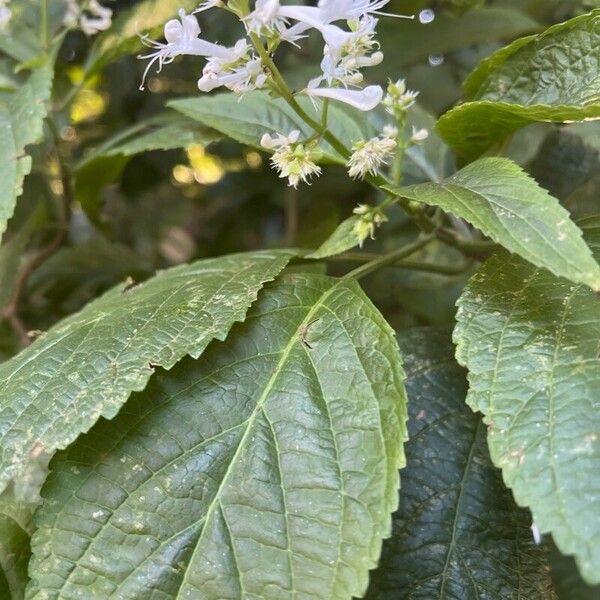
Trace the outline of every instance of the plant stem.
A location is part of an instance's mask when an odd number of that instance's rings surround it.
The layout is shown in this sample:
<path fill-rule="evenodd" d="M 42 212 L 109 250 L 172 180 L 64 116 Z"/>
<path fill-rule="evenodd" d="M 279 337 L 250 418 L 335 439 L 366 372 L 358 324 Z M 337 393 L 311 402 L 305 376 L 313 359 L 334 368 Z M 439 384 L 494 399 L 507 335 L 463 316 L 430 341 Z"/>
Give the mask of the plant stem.
<path fill-rule="evenodd" d="M 447 275 L 456 275 L 465 272 L 473 262 L 470 260 L 458 265 L 451 265 L 435 263 L 425 261 L 409 260 L 404 260 L 400 259 L 387 267 L 403 269 L 429 272 Z M 349 262 L 368 263 L 382 256 L 375 253 L 365 252 L 348 252 L 340 255 L 329 257 L 325 260 L 329 262 Z"/>
<path fill-rule="evenodd" d="M 264 66 L 268 68 L 272 76 L 276 88 L 281 96 L 300 118 L 322 137 L 346 160 L 350 157 L 352 152 L 327 128 L 323 121 L 319 122 L 305 111 L 300 105 L 289 88 L 284 78 L 260 39 L 256 34 L 250 34 L 250 38 L 261 59 Z M 393 199 L 388 198 L 382 203 L 385 208 L 395 200 L 414 221 L 424 234 L 429 235 L 435 232 L 434 237 L 437 235 L 442 242 L 455 247 L 466 253 L 476 254 L 481 248 L 472 246 L 470 242 L 460 240 L 453 234 L 452 230 L 447 230 L 448 234 L 446 235 L 439 231 L 439 227 L 425 212 L 424 207 L 407 198 L 399 196 L 392 196 Z M 393 185 L 388 179 L 380 175 L 369 175 L 364 179 L 376 189 L 381 192 L 385 186 Z M 397 154 L 397 162 L 394 167 L 396 171 L 395 176 L 401 178 L 405 149 L 403 140 Z M 404 126 L 402 121 L 401 125 L 403 131 Z M 399 137 L 404 134 L 401 130 Z M 490 247 L 486 245 L 484 249 Z"/>
<path fill-rule="evenodd" d="M 54 139 L 59 166 L 60 177 L 63 189 L 63 194 L 59 208 L 59 223 L 57 231 L 49 243 L 29 258 L 17 276 L 13 292 L 8 302 L 2 310 L 1 316 L 5 318 L 17 336 L 22 346 L 27 346 L 31 341 L 27 328 L 19 316 L 21 301 L 31 274 L 61 247 L 67 235 L 71 206 L 74 200 L 71 172 L 63 156 L 59 132 L 53 120 L 49 118 L 47 122 Z"/>
<path fill-rule="evenodd" d="M 398 185 L 400 185 L 403 177 L 403 171 L 406 148 L 404 136 L 406 121 L 406 117 L 405 115 L 400 119 L 398 121 L 398 134 L 396 138 L 397 146 L 392 165 L 391 173 L 393 182 Z"/>
<path fill-rule="evenodd" d="M 328 115 L 329 104 L 329 100 L 330 99 L 326 98 L 323 101 L 323 107 L 322 111 L 321 122 L 322 126 L 326 128 L 327 127 Z"/>
<path fill-rule="evenodd" d="M 435 237 L 435 233 L 431 233 L 417 239 L 412 243 L 395 250 L 387 254 L 378 257 L 355 269 L 344 275 L 344 278 L 351 278 L 360 279 L 369 274 L 382 268 L 395 263 L 404 258 L 416 252 L 431 242 Z"/>
<path fill-rule="evenodd" d="M 49 45 L 48 40 L 48 0 L 40 0 L 40 38 L 41 44 L 44 50 L 47 50 Z"/>

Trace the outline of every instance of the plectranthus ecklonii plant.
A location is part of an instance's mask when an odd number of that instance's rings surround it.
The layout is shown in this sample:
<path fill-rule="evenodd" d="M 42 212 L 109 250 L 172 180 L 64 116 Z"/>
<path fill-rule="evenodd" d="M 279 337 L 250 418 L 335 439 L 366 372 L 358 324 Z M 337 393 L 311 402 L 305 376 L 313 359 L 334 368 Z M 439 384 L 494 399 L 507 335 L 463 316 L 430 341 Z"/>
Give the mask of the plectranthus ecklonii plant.
<path fill-rule="evenodd" d="M 600 216 L 599 212 L 600 14 L 597 0 L 546 2 L 423 0 L 287 0 L 0 0 L 0 600 L 432 600 L 584 600 L 600 597 Z"/>

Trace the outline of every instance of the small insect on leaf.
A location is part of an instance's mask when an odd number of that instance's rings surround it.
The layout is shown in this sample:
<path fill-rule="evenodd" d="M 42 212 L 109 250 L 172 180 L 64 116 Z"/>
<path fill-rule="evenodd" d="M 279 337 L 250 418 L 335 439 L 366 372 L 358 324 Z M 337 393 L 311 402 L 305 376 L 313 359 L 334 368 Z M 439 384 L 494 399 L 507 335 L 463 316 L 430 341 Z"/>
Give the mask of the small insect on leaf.
<path fill-rule="evenodd" d="M 312 350 L 313 348 L 306 338 L 309 329 L 312 325 L 320 320 L 320 318 L 317 318 L 304 325 L 300 327 L 298 334 L 300 340 L 303 345 L 308 349 Z"/>

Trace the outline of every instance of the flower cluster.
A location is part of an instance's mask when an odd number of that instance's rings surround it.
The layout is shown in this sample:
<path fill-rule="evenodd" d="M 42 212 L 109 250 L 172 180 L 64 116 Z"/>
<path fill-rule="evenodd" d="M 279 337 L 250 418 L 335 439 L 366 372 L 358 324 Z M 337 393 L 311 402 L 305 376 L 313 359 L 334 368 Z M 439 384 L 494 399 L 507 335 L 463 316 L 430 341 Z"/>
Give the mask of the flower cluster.
<path fill-rule="evenodd" d="M 241 15 L 220 0 L 206 0 L 194 13 L 202 12 L 211 8 L 224 8 L 239 15 L 248 36 L 267 41 L 268 48 L 274 48 L 282 42 L 296 44 L 311 30 L 317 30 L 324 41 L 321 74 L 310 81 L 302 92 L 310 96 L 335 99 L 366 111 L 381 103 L 383 91 L 378 85 L 359 89 L 363 79 L 361 69 L 378 64 L 382 61 L 383 55 L 374 36 L 378 20 L 374 17 L 389 0 L 320 0 L 317 6 L 283 5 L 277 0 L 257 0 L 253 11 Z M 241 39 L 232 47 L 226 47 L 200 38 L 201 29 L 195 16 L 180 9 L 179 20 L 171 20 L 165 26 L 164 33 L 165 43 L 157 42 L 144 37 L 143 41 L 152 51 L 140 57 L 150 60 L 145 77 L 153 64 L 158 63 L 158 71 L 177 56 L 184 55 L 204 56 L 207 61 L 198 84 L 201 91 L 209 91 L 220 86 L 224 86 L 239 94 L 265 86 L 269 75 L 247 39 Z M 339 21 L 346 21 L 348 30 L 338 25 Z"/>
<path fill-rule="evenodd" d="M 358 240 L 360 248 L 367 238 L 374 239 L 374 235 L 376 230 L 380 225 L 388 220 L 384 213 L 380 207 L 372 207 L 365 204 L 361 204 L 352 211 L 358 218 L 354 226 L 353 231 Z"/>
<path fill-rule="evenodd" d="M 280 0 L 256 0 L 252 10 L 244 3 L 221 0 L 205 0 L 191 15 L 180 9 L 178 19 L 169 20 L 164 27 L 164 41 L 154 41 L 143 35 L 142 42 L 151 50 L 139 57 L 148 61 L 142 80 L 141 90 L 150 70 L 156 65 L 158 72 L 177 57 L 183 55 L 201 56 L 206 60 L 197 87 L 206 93 L 222 86 L 241 96 L 250 91 L 263 88 L 289 99 L 291 95 L 272 60 L 273 53 L 281 43 L 296 45 L 312 31 L 323 41 L 323 49 L 319 75 L 311 79 L 299 93 L 310 97 L 316 105 L 316 99 L 341 102 L 362 111 L 371 111 L 384 101 L 385 108 L 396 117 L 414 103 L 417 93 L 407 90 L 403 80 L 389 85 L 385 101 L 383 87 L 376 85 L 363 85 L 363 69 L 382 63 L 383 54 L 376 39 L 376 29 L 379 16 L 400 16 L 380 12 L 390 0 L 319 0 L 317 5 L 281 4 Z M 280 132 L 275 139 L 266 133 L 261 144 L 273 152 L 271 162 L 282 177 L 286 177 L 292 187 L 320 173 L 318 141 L 323 133 L 316 132 L 308 141 L 300 141 L 300 131 Z M 375 174 L 389 162 L 395 151 L 405 151 L 398 146 L 399 130 L 387 127 L 377 138 L 358 141 L 353 145 L 347 165 L 351 177 L 362 178 Z M 203 38 L 196 14 L 214 8 L 222 9 L 237 15 L 244 27 L 246 35 L 230 47 Z M 422 141 L 427 132 L 414 131 L 410 143 Z"/>
<path fill-rule="evenodd" d="M 11 18 L 12 14 L 11 10 L 9 9 L 7 5 L 11 0 L 0 0 L 0 30 L 6 27 Z"/>
<path fill-rule="evenodd" d="M 112 25 L 112 10 L 103 6 L 96 0 L 89 0 L 84 9 L 79 4 L 77 0 L 66 0 L 67 8 L 63 19 L 63 23 L 66 27 L 73 28 L 78 27 L 88 36 L 92 36 L 101 31 L 107 30 Z"/>
<path fill-rule="evenodd" d="M 398 129 L 391 126 L 386 126 L 381 136 L 373 138 L 367 141 L 362 140 L 354 144 L 352 148 L 353 152 L 347 163 L 349 170 L 349 175 L 354 178 L 358 178 L 362 179 L 369 174 L 375 175 L 380 168 L 388 162 L 393 155 L 397 145 L 396 139 L 398 135 Z"/>
<path fill-rule="evenodd" d="M 316 141 L 305 143 L 299 142 L 300 131 L 294 130 L 287 136 L 279 134 L 274 138 L 269 134 L 264 134 L 261 140 L 261 144 L 265 149 L 274 150 L 271 160 L 273 165 L 279 172 L 282 178 L 288 177 L 289 185 L 296 187 L 300 181 L 307 181 L 309 177 L 320 174 L 321 170 L 315 162 L 321 158 L 321 152 L 318 148 Z"/>

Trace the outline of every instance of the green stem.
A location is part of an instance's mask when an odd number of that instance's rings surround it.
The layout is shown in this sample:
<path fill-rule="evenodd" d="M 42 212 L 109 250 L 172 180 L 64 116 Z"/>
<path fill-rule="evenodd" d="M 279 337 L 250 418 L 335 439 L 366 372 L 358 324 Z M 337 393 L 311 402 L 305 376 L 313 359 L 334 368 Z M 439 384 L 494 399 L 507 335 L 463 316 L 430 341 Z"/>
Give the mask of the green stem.
<path fill-rule="evenodd" d="M 392 179 L 395 184 L 400 185 L 402 181 L 403 175 L 404 161 L 406 150 L 405 138 L 406 114 L 400 119 L 398 121 L 398 134 L 396 140 L 397 145 L 392 166 L 391 175 L 392 173 Z"/>
<path fill-rule="evenodd" d="M 49 42 L 48 37 L 48 0 L 41 0 L 40 5 L 40 38 L 41 44 L 44 50 L 48 49 Z"/>
<path fill-rule="evenodd" d="M 379 256 L 373 260 L 347 273 L 343 278 L 349 278 L 360 279 L 369 274 L 382 268 L 395 263 L 402 259 L 407 257 L 416 252 L 431 242 L 435 238 L 435 234 L 432 233 L 419 238 L 414 242 L 382 256 Z"/>
<path fill-rule="evenodd" d="M 275 87 L 281 96 L 300 118 L 322 137 L 346 160 L 351 156 L 351 150 L 347 147 L 328 129 L 324 123 L 318 121 L 307 113 L 299 104 L 287 84 L 280 71 L 256 34 L 250 34 L 250 38 L 263 64 L 271 73 Z M 394 198 L 414 221 L 424 234 L 435 237 L 434 231 L 439 227 L 425 214 L 424 207 L 406 198 L 398 196 Z M 386 186 L 393 185 L 388 179 L 380 175 L 369 175 L 364 179 L 380 192 Z M 440 240 L 461 249 L 456 239 L 440 237 Z M 400 162 L 397 168 L 401 179 L 403 162 Z M 402 142 L 401 161 L 404 159 L 404 142 Z M 388 197 L 384 202 L 385 206 L 392 204 Z M 403 136 L 403 131 L 399 133 L 399 138 Z"/>
<path fill-rule="evenodd" d="M 403 269 L 429 272 L 447 275 L 456 275 L 464 272 L 473 264 L 470 260 L 458 265 L 449 265 L 423 261 L 400 259 L 387 267 Z M 374 261 L 382 256 L 375 253 L 365 252 L 348 252 L 340 255 L 329 257 L 325 260 L 328 262 L 349 262 L 366 263 Z"/>
<path fill-rule="evenodd" d="M 326 98 L 323 101 L 323 106 L 321 120 L 322 127 L 327 127 L 328 115 L 329 104 L 329 100 L 330 99 Z"/>

